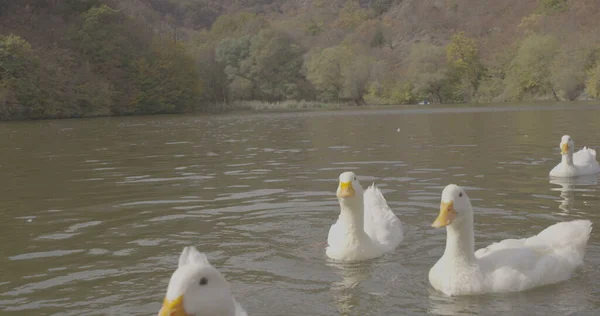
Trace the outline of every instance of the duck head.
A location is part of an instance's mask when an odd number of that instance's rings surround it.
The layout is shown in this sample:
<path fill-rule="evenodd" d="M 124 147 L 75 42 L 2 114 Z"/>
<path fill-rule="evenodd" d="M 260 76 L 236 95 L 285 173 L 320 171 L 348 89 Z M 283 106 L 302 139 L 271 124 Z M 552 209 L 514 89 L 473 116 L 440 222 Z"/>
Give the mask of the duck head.
<path fill-rule="evenodd" d="M 185 247 L 179 258 L 179 266 L 173 274 L 170 280 L 161 310 L 159 311 L 158 316 L 191 316 L 198 315 L 209 316 L 232 315 L 235 313 L 235 303 L 230 291 L 229 284 L 218 270 L 209 263 L 206 255 L 197 251 L 195 247 Z"/>
<path fill-rule="evenodd" d="M 469 218 L 472 219 L 472 210 L 469 198 L 464 190 L 459 185 L 451 184 L 445 187 L 442 193 L 439 215 L 432 224 L 432 227 L 438 228 L 448 226 L 458 225 Z"/>
<path fill-rule="evenodd" d="M 561 153 L 562 155 L 566 155 L 570 153 L 572 154 L 574 150 L 574 142 L 570 136 L 569 135 L 566 135 L 562 136 L 560 144 Z"/>

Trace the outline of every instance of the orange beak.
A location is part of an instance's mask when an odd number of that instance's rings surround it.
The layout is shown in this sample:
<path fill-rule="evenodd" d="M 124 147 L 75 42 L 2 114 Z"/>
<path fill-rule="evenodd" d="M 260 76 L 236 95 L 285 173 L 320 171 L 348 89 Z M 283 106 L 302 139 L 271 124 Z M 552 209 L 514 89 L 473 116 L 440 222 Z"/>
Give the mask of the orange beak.
<path fill-rule="evenodd" d="M 453 201 L 446 203 L 445 202 L 441 202 L 440 208 L 440 212 L 438 216 L 434 222 L 432 223 L 432 227 L 438 228 L 446 226 L 452 223 L 456 217 L 457 214 L 453 206 Z"/>
<path fill-rule="evenodd" d="M 561 154 L 567 154 L 569 149 L 569 147 L 568 143 L 565 143 L 561 145 Z"/>
<path fill-rule="evenodd" d="M 165 298 L 161 309 L 159 312 L 158 316 L 190 316 L 185 311 L 183 305 L 183 296 L 184 295 L 180 296 L 174 300 L 169 301 Z"/>
<path fill-rule="evenodd" d="M 352 183 L 350 182 L 340 182 L 340 189 L 338 194 L 336 195 L 340 198 L 345 198 L 352 197 L 355 195 L 355 191 L 352 186 Z"/>

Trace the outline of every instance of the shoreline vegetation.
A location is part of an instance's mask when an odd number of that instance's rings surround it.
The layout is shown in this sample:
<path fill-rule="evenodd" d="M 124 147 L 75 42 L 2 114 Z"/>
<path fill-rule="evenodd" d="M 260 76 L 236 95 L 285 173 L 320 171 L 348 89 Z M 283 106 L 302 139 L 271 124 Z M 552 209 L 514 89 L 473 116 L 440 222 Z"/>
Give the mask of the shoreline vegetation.
<path fill-rule="evenodd" d="M 18 120 L 211 112 L 395 107 L 399 105 L 436 104 L 494 104 L 507 102 L 600 100 L 600 8 L 595 0 L 484 0 L 475 2 L 403 0 L 306 0 L 300 1 L 266 0 L 231 1 L 207 0 L 27 0 L 0 2 L 0 120 Z"/>
<path fill-rule="evenodd" d="M 367 110 L 390 109 L 412 109 L 443 108 L 471 108 L 476 107 L 480 108 L 491 107 L 534 106 L 559 106 L 563 105 L 576 106 L 600 106 L 600 100 L 585 100 L 567 101 L 545 100 L 522 102 L 524 101 L 508 102 L 468 103 L 423 104 L 366 104 L 362 106 L 357 106 L 351 103 L 344 103 L 309 101 L 300 101 L 289 100 L 281 102 L 247 101 L 240 101 L 228 104 L 213 104 L 200 106 L 189 113 L 226 113 L 249 112 L 276 112 L 321 110 L 325 111 L 334 110 Z"/>

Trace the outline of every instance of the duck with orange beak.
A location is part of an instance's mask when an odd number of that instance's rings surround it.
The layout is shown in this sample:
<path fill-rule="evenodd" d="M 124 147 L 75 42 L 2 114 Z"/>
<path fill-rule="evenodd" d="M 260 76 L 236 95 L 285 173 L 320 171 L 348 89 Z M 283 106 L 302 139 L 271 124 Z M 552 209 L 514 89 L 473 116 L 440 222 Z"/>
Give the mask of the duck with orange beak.
<path fill-rule="evenodd" d="M 180 256 L 178 268 L 173 274 L 169 283 L 162 307 L 157 316 L 247 316 L 247 314 L 232 296 L 228 282 L 219 271 L 210 264 L 205 254 L 197 251 L 195 247 L 185 247 Z"/>
<path fill-rule="evenodd" d="M 561 162 L 552 169 L 549 173 L 550 177 L 561 178 L 576 177 L 581 176 L 592 175 L 600 173 L 600 166 L 596 159 L 596 151 L 593 149 L 585 146 L 579 151 L 575 152 L 575 145 L 573 139 L 568 135 L 564 135 L 561 139 L 560 146 Z"/>
<path fill-rule="evenodd" d="M 328 237 L 328 245 L 326 252 L 328 257 L 337 261 L 359 261 L 374 258 L 382 255 L 395 249 L 404 240 L 403 227 L 401 222 L 389 207 L 382 193 L 374 184 L 364 191 L 356 176 L 353 172 L 344 172 L 339 177 L 339 182 L 336 194 L 340 205 L 340 214 L 336 223 L 331 226 Z"/>
<path fill-rule="evenodd" d="M 446 243 L 443 255 L 429 271 L 429 280 L 433 288 L 449 296 L 521 291 L 544 285 L 556 283 L 567 280 L 578 266 L 582 264 L 586 246 L 592 229 L 592 223 L 588 220 L 578 220 L 557 223 L 548 227 L 537 235 L 528 238 L 503 240 L 476 251 L 474 249 L 473 212 L 470 200 L 464 189 L 457 185 L 449 184 L 443 191 L 438 215 L 432 226 L 438 228 L 444 227 L 446 231 Z"/>

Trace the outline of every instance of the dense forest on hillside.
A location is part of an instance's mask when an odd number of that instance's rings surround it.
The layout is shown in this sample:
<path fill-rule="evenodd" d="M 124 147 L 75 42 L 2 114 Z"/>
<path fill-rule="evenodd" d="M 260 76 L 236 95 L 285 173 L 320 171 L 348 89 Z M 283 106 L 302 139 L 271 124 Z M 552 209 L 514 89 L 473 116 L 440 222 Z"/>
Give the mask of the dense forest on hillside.
<path fill-rule="evenodd" d="M 531 100 L 600 99 L 600 4 L 595 0 L 244 0 L 0 0 L 0 119 L 52 118 L 185 112 L 251 100 L 294 103 L 304 101 L 361 104 L 409 104 L 427 100 L 433 103 L 488 102 Z"/>

